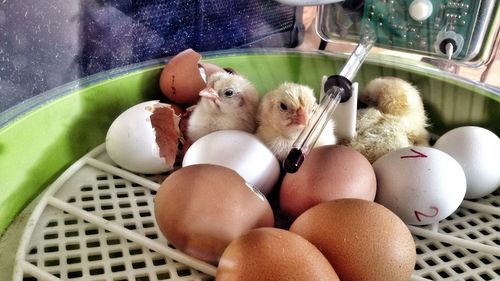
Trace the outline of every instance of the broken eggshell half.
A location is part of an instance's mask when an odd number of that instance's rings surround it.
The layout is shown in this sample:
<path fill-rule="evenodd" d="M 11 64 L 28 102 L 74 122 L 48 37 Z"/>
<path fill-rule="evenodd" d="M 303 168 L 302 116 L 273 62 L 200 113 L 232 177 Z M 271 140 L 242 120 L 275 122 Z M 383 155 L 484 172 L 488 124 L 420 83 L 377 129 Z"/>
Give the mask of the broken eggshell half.
<path fill-rule="evenodd" d="M 147 101 L 131 107 L 119 115 L 113 122 L 108 130 L 105 143 L 107 152 L 110 158 L 117 164 L 123 168 L 133 172 L 148 174 L 162 173 L 172 169 L 175 162 L 181 135 L 179 128 L 180 115 L 182 111 L 179 107 L 157 101 Z"/>
<path fill-rule="evenodd" d="M 173 57 L 167 62 L 161 73 L 160 80 L 160 88 L 163 94 L 171 101 L 177 104 L 185 106 L 190 106 L 196 104 L 199 99 L 199 92 L 206 87 L 207 77 L 216 72 L 224 71 L 224 69 L 214 64 L 199 61 L 203 58 L 200 54 L 191 49 L 186 49 Z"/>

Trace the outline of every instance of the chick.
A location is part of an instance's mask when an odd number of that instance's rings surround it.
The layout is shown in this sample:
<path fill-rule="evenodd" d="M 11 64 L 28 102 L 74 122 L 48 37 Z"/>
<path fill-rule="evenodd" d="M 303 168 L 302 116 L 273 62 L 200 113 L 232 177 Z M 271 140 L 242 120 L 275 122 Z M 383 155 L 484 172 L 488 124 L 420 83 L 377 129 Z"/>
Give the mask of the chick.
<path fill-rule="evenodd" d="M 393 77 L 381 77 L 370 81 L 359 95 L 358 100 L 362 103 L 366 104 L 367 108 L 359 109 L 357 113 L 356 135 L 350 142 L 350 146 L 359 151 L 372 163 L 380 157 L 389 152 L 400 148 L 414 145 L 419 146 L 428 146 L 429 133 L 426 129 L 428 126 L 428 120 L 419 91 L 412 85 L 408 82 L 402 79 Z"/>
<path fill-rule="evenodd" d="M 267 145 L 270 149 L 280 161 L 285 160 L 297 138 L 308 123 L 313 111 L 317 106 L 316 99 L 312 89 L 303 85 L 293 83 L 285 82 L 276 89 L 272 90 L 263 97 L 258 109 L 257 120 L 259 125 L 257 129 L 256 135 L 263 143 Z M 331 144 L 335 144 L 336 140 L 333 132 L 334 128 L 334 121 L 329 121 L 320 136 L 315 146 Z"/>
<path fill-rule="evenodd" d="M 250 133 L 254 133 L 256 129 L 256 114 L 259 102 L 258 94 L 256 89 L 250 81 L 240 75 L 226 72 L 218 72 L 211 75 L 208 79 L 206 88 L 202 90 L 199 94 L 201 98 L 194 108 L 189 118 L 187 128 L 187 135 L 189 140 L 193 142 L 205 135 L 215 131 L 230 129 L 246 131 Z"/>

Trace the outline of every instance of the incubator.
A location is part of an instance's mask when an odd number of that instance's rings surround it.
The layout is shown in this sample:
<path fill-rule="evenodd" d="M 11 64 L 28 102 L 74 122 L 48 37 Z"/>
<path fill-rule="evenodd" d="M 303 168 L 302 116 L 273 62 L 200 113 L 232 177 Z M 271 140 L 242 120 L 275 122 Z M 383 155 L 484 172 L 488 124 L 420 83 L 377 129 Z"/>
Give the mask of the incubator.
<path fill-rule="evenodd" d="M 337 131 L 348 139 L 355 135 L 359 95 L 369 82 L 379 77 L 396 77 L 408 81 L 419 90 L 429 120 L 430 146 L 441 136 L 455 128 L 467 126 L 480 127 L 500 136 L 500 85 L 485 78 L 495 76 L 500 26 L 500 3 L 492 0 L 337 0 L 133 1 L 4 1 L 0 6 L 0 280 L 215 280 L 217 265 L 206 263 L 177 250 L 160 231 L 154 212 L 155 196 L 162 183 L 172 171 L 156 174 L 135 173 L 118 166 L 107 153 L 105 145 L 107 129 L 122 112 L 141 102 L 164 99 L 159 83 L 161 72 L 173 56 L 191 47 L 202 55 L 202 61 L 234 70 L 252 81 L 261 96 L 287 81 L 307 85 L 315 91 L 318 105 L 281 166 L 281 175 L 299 173 L 327 122 L 336 119 Z M 500 193 L 498 189 L 480 198 L 464 199 L 453 213 L 438 222 L 408 225 L 416 246 L 416 264 L 409 280 L 496 280 L 500 278 L 500 240 Z M 438 213 L 436 203 L 426 210 L 414 210 L 413 214 L 419 221 Z M 408 158 L 425 158 L 414 151 Z M 306 21 L 304 15 L 314 15 L 314 22 Z M 182 168 L 178 160 L 173 170 Z"/>

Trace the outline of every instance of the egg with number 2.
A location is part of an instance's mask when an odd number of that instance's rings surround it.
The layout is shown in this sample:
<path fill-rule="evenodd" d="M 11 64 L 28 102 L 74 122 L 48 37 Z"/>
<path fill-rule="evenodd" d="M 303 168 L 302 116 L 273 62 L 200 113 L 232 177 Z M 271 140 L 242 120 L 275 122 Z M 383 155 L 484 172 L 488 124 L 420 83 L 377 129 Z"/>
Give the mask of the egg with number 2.
<path fill-rule="evenodd" d="M 408 147 L 390 152 L 377 160 L 373 165 L 377 180 L 377 193 L 375 201 L 383 205 L 395 213 L 406 223 L 416 225 L 423 225 L 435 223 L 447 217 L 457 209 L 463 200 L 466 192 L 466 181 L 465 174 L 459 163 L 449 155 L 439 150 L 428 147 Z"/>

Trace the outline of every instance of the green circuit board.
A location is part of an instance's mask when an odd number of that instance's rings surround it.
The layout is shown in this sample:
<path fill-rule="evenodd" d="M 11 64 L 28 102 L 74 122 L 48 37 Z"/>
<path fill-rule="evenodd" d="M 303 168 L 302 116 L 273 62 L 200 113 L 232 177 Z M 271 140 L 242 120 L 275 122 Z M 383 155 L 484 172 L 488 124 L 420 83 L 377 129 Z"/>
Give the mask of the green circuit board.
<path fill-rule="evenodd" d="M 352 0 L 324 6 L 320 12 L 320 20 L 319 33 L 328 39 L 337 38 L 357 41 L 364 27 L 371 26 L 376 34 L 376 46 L 428 54 L 441 57 L 446 56 L 446 44 L 451 43 L 453 47 L 453 58 L 459 60 L 468 60 L 477 53 L 478 41 L 487 32 L 488 20 L 497 1 L 457 0 L 376 0 L 356 1 Z M 415 12 L 411 13 L 414 3 L 421 4 L 427 13 L 423 21 L 414 16 Z M 417 9 L 417 13 L 423 11 Z"/>

